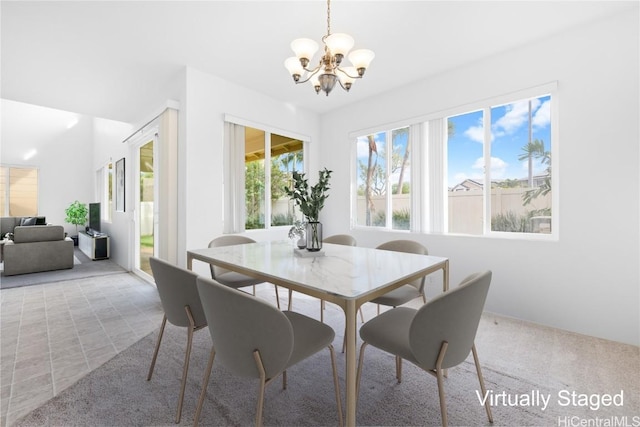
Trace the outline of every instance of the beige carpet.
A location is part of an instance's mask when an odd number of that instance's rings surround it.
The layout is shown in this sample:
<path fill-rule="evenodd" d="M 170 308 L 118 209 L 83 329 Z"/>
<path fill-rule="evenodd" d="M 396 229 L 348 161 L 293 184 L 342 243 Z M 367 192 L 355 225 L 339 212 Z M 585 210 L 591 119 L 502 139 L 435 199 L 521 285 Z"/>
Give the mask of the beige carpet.
<path fill-rule="evenodd" d="M 562 373 L 556 374 L 553 359 L 559 355 L 545 352 L 543 347 L 519 348 L 531 335 L 503 336 L 501 341 L 512 343 L 514 351 L 498 354 L 489 349 L 483 357 L 482 347 L 492 345 L 493 331 L 485 332 L 489 340 L 478 344 L 488 389 L 496 395 L 518 398 L 517 405 L 498 399 L 493 406 L 495 426 L 571 426 L 578 422 L 617 423 L 624 426 L 640 421 L 639 398 L 636 366 L 617 367 L 610 365 L 602 369 L 620 377 L 619 388 L 597 378 L 597 365 L 595 378 L 575 378 L 568 382 Z M 180 381 L 186 334 L 184 330 L 170 327 L 165 336 L 152 381 L 145 380 L 156 337 L 155 332 L 141 340 L 14 425 L 21 426 L 172 426 Z M 394 358 L 370 347 L 367 351 L 357 416 L 358 425 L 396 425 L 400 426 L 441 425 L 436 380 L 405 361 L 402 385 L 397 383 L 394 376 Z M 337 425 L 336 412 L 328 351 L 322 352 L 289 370 L 288 389 L 282 390 L 279 379 L 267 388 L 264 418 L 264 425 L 301 426 Z M 238 379 L 217 364 L 214 368 L 200 425 L 231 426 L 253 425 L 257 390 L 256 380 Z M 490 425 L 475 393 L 479 388 L 471 357 L 464 364 L 451 370 L 445 382 L 450 426 Z M 207 329 L 196 333 L 181 425 L 191 425 L 211 342 Z M 561 406 L 558 396 L 562 390 L 595 393 L 624 393 L 624 406 L 602 406 L 596 410 L 577 405 Z M 325 319 L 336 331 L 335 347 L 339 350 L 342 342 L 343 314 L 335 307 L 328 304 Z M 318 301 L 296 295 L 294 309 L 318 317 Z M 547 365 L 548 369 L 531 378 L 526 363 Z M 623 346 L 623 356 L 637 364 L 637 347 Z M 344 385 L 344 357 L 339 357 L 340 377 Z M 551 396 L 548 405 L 536 400 L 536 396 Z M 480 328 L 501 327 L 495 319 L 488 323 Z M 562 363 L 580 363 L 580 356 Z M 529 355 L 529 360 L 522 360 L 521 351 Z M 508 324 L 517 329 L 518 321 Z M 541 344 L 547 339 L 538 334 Z"/>

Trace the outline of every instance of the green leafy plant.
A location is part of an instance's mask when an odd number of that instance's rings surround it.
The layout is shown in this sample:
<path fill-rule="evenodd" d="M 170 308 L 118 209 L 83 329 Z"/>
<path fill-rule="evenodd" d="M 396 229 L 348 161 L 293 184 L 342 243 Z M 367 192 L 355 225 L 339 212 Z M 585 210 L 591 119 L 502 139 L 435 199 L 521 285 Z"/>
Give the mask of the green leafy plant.
<path fill-rule="evenodd" d="M 292 173 L 293 183 L 293 189 L 285 185 L 284 190 L 287 195 L 299 208 L 302 214 L 306 217 L 309 222 L 317 222 L 320 212 L 324 206 L 324 202 L 328 198 L 329 182 L 332 171 L 325 169 L 319 172 L 319 179 L 317 184 L 313 186 L 309 186 L 308 181 L 305 177 L 306 174 L 295 171 Z"/>
<path fill-rule="evenodd" d="M 329 183 L 332 171 L 325 169 L 319 172 L 319 179 L 317 184 L 313 186 L 309 185 L 304 173 L 299 173 L 295 170 L 292 174 L 293 182 L 293 188 L 285 186 L 284 191 L 300 210 L 307 220 L 309 228 L 307 235 L 307 249 L 312 251 L 319 250 L 322 246 L 321 242 L 322 238 L 318 226 L 318 220 L 320 212 L 324 206 L 324 202 L 328 197 Z"/>
<path fill-rule="evenodd" d="M 65 217 L 65 222 L 72 224 L 76 226 L 76 233 L 77 235 L 79 225 L 83 225 L 87 223 L 88 210 L 87 205 L 79 202 L 77 199 L 69 207 L 65 209 L 66 219 Z"/>

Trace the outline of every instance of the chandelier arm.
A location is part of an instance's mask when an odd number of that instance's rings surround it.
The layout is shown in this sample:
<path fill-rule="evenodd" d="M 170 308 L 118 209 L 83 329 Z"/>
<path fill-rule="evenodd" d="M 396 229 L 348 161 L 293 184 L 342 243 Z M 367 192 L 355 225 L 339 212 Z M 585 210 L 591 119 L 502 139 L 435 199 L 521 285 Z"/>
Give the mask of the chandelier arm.
<path fill-rule="evenodd" d="M 349 92 L 350 87 L 348 88 L 343 85 L 342 81 L 338 78 L 338 82 L 342 88 L 344 90 L 348 92 Z"/>
<path fill-rule="evenodd" d="M 335 67 L 335 69 L 339 71 L 345 75 L 351 78 L 357 79 L 361 79 L 363 76 L 358 75 L 354 76 L 351 75 L 344 70 L 339 67 Z"/>
<path fill-rule="evenodd" d="M 304 67 L 305 71 L 311 72 L 310 73 L 305 80 L 301 80 L 295 81 L 296 84 L 306 83 L 307 82 L 314 76 L 318 73 L 321 67 L 319 66 L 314 70 L 309 70 L 305 68 Z"/>

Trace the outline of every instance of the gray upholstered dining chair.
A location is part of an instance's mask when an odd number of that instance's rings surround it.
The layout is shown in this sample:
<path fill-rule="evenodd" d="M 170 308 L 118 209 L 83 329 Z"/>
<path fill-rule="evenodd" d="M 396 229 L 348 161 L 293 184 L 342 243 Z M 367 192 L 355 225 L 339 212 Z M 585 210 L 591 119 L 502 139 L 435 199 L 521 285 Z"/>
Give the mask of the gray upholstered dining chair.
<path fill-rule="evenodd" d="M 482 394 L 487 395 L 474 340 L 490 285 L 492 275 L 491 271 L 484 271 L 467 276 L 459 286 L 435 297 L 417 310 L 405 307 L 399 307 L 383 313 L 364 324 L 360 330 L 360 336 L 364 342 L 361 346 L 357 376 L 357 388 L 359 392 L 365 349 L 368 344 L 396 356 L 396 376 L 399 383 L 402 379 L 402 359 L 406 359 L 437 378 L 442 421 L 443 426 L 448 425 L 444 388 L 444 371 L 462 363 L 472 351 Z M 486 401 L 485 408 L 489 421 L 493 422 L 490 406 Z"/>
<path fill-rule="evenodd" d="M 212 279 L 199 277 L 196 282 L 201 297 L 213 344 L 194 420 L 194 426 L 198 425 L 214 360 L 216 356 L 222 365 L 239 376 L 259 378 L 260 383 L 255 422 L 257 427 L 262 425 L 265 387 L 281 373 L 283 377 L 283 389 L 287 384 L 286 369 L 327 347 L 330 351 L 339 422 L 343 423 L 339 381 L 336 366 L 335 354 L 332 344 L 335 334 L 331 327 L 306 316 L 290 311 L 281 311 L 263 300 L 223 285 Z"/>
<path fill-rule="evenodd" d="M 236 289 L 244 287 L 253 286 L 253 295 L 255 295 L 255 285 L 262 283 L 264 283 L 264 281 L 257 279 L 232 271 L 212 265 L 210 265 L 212 278 L 225 285 Z M 208 246 L 209 248 L 235 245 L 242 244 L 255 243 L 256 241 L 245 236 L 235 235 L 223 235 L 212 240 Z M 280 308 L 279 294 L 277 285 L 274 285 L 275 289 L 277 307 Z"/>
<path fill-rule="evenodd" d="M 181 268 L 155 257 L 150 257 L 150 264 L 163 309 L 164 314 L 157 341 L 148 374 L 147 381 L 151 380 L 164 331 L 167 321 L 176 326 L 187 328 L 187 345 L 183 368 L 183 372 L 175 422 L 179 424 L 181 416 L 194 332 L 206 326 L 207 323 L 197 288 L 196 281 L 197 275 L 191 271 Z"/>
<path fill-rule="evenodd" d="M 421 296 L 424 302 L 426 302 L 426 298 L 424 293 L 425 277 L 422 277 L 406 284 L 371 301 L 373 303 L 378 304 L 378 314 L 380 314 L 380 305 L 395 307 L 399 306 Z M 394 240 L 378 245 L 377 249 L 425 255 L 429 255 L 426 247 L 419 243 L 411 240 Z"/>
<path fill-rule="evenodd" d="M 357 241 L 353 236 L 346 234 L 336 234 L 323 239 L 323 243 L 335 244 L 347 246 L 357 246 Z M 324 317 L 325 301 L 321 299 L 321 309 L 320 314 L 321 322 L 324 322 Z M 292 292 L 291 288 L 289 291 L 289 295 L 288 310 L 292 309 Z M 360 313 L 363 324 L 364 322 L 364 317 L 360 309 Z"/>

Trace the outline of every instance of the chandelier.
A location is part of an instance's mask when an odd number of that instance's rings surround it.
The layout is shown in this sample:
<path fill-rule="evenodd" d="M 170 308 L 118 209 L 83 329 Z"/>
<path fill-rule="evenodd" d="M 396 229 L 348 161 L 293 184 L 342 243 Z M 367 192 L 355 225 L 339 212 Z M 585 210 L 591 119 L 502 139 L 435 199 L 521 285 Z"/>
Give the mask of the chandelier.
<path fill-rule="evenodd" d="M 314 40 L 306 38 L 295 39 L 290 45 L 296 56 L 286 59 L 285 66 L 292 76 L 296 84 L 311 82 L 316 92 L 324 91 L 327 97 L 338 81 L 343 90 L 349 91 L 354 80 L 362 77 L 375 55 L 373 51 L 366 49 L 360 49 L 349 52 L 354 44 L 354 39 L 346 33 L 331 33 L 330 16 L 330 0 L 327 0 L 327 34 L 321 38 L 324 45 L 324 53 L 319 62 L 318 66 L 311 69 L 307 67 L 320 46 Z M 344 66 L 343 59 L 347 54 L 352 66 Z"/>

